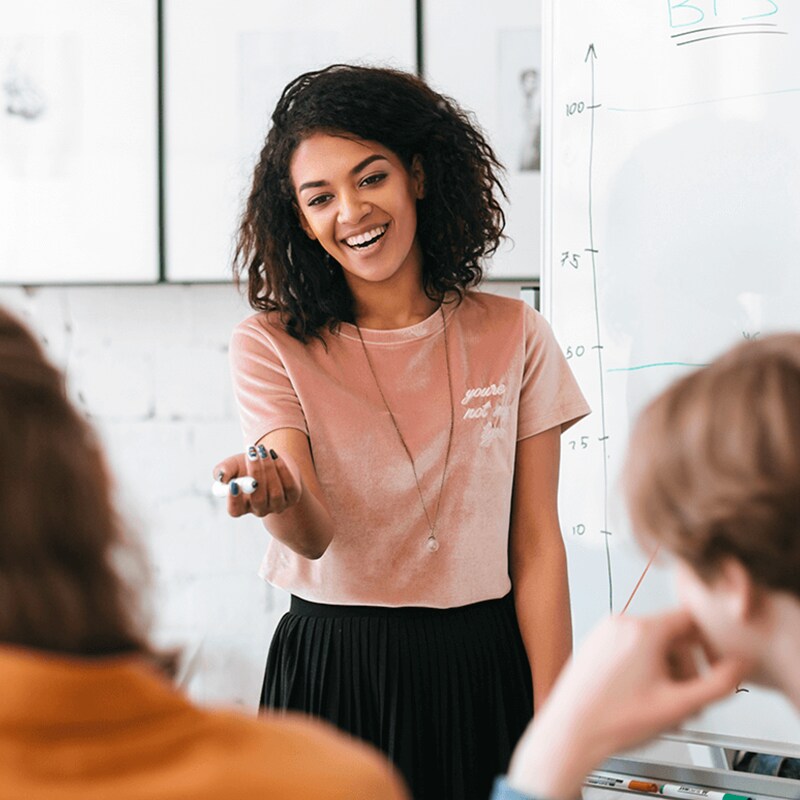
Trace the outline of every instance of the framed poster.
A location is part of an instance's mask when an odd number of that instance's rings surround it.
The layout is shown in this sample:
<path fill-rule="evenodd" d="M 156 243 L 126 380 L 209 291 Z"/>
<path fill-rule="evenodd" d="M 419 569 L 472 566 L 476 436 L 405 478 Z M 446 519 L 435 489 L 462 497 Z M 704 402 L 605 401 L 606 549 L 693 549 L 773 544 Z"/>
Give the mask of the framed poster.
<path fill-rule="evenodd" d="M 157 16 L 156 0 L 31 0 L 0 5 L 0 284 L 155 282 L 159 276 Z"/>
<path fill-rule="evenodd" d="M 368 7 L 358 0 L 295 0 L 291 3 L 274 0 L 164 0 L 166 278 L 172 281 L 230 281 L 233 250 L 238 220 L 249 190 L 253 168 L 267 131 L 270 114 L 284 86 L 298 74 L 336 62 L 354 62 L 385 65 L 416 72 L 416 17 L 414 0 L 395 0 Z"/>
<path fill-rule="evenodd" d="M 476 116 L 507 171 L 505 185 L 509 196 L 506 233 L 509 239 L 493 257 L 488 273 L 490 278 L 522 280 L 538 277 L 540 273 L 541 183 L 541 5 L 540 0 L 496 0 L 489 4 L 459 2 L 455 0 L 423 0 L 423 45 L 425 77 L 433 87 L 452 97 Z"/>

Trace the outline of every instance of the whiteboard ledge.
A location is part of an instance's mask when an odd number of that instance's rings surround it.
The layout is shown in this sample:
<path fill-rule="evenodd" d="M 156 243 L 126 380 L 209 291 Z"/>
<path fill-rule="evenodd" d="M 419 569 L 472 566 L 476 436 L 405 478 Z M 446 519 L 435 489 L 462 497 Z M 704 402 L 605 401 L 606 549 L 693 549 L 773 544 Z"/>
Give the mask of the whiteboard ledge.
<path fill-rule="evenodd" d="M 673 782 L 685 783 L 742 794 L 754 798 L 781 798 L 785 800 L 800 800 L 800 782 L 789 779 L 729 770 L 705 768 L 667 762 L 653 762 L 624 758 L 612 758 L 603 763 L 601 770 L 611 772 Z"/>

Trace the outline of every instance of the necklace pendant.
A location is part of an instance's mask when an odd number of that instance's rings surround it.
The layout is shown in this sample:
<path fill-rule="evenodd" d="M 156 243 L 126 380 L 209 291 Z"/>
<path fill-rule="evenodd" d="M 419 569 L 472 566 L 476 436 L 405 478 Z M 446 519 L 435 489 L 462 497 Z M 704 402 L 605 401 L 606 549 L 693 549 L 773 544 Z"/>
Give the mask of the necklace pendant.
<path fill-rule="evenodd" d="M 431 552 L 435 552 L 439 549 L 439 545 L 438 541 L 432 533 L 428 538 L 426 543 L 427 549 Z"/>

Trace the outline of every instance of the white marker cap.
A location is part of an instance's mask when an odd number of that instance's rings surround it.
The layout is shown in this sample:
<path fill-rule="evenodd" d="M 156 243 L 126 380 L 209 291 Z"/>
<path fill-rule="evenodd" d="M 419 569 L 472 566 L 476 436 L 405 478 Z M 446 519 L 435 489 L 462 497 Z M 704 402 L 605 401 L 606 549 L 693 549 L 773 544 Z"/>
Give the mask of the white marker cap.
<path fill-rule="evenodd" d="M 232 479 L 230 483 L 236 483 L 243 494 L 251 494 L 255 492 L 257 485 L 255 479 L 250 476 L 244 476 Z M 217 497 L 226 497 L 230 492 L 230 484 L 219 481 L 214 481 L 211 490 L 212 494 Z"/>

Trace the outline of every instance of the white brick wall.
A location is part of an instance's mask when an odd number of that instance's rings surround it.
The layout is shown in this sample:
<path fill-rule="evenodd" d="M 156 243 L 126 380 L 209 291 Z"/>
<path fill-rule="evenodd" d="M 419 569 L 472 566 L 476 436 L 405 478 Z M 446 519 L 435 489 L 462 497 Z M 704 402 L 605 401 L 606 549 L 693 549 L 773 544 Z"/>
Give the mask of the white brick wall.
<path fill-rule="evenodd" d="M 155 639 L 160 642 L 184 645 L 188 656 L 196 656 L 188 685 L 189 693 L 198 701 L 256 708 L 268 644 L 276 623 L 288 605 L 288 596 L 264 584 L 256 575 L 268 534 L 254 518 L 229 519 L 223 501 L 211 498 L 212 467 L 223 457 L 240 449 L 242 443 L 227 365 L 227 346 L 232 327 L 251 311 L 233 287 L 214 285 L 160 285 L 138 287 L 0 288 L 0 303 L 16 311 L 41 337 L 54 361 L 66 371 L 71 397 L 100 430 L 119 489 L 120 502 L 128 518 L 147 544 L 154 572 Z M 490 290 L 517 297 L 519 284 L 493 284 Z"/>

